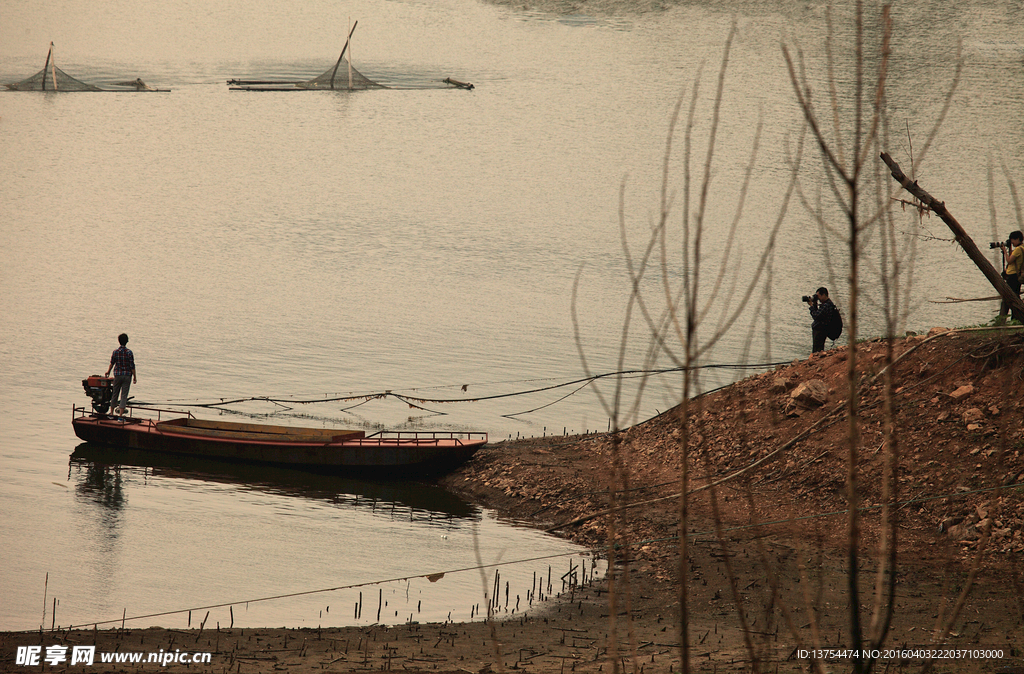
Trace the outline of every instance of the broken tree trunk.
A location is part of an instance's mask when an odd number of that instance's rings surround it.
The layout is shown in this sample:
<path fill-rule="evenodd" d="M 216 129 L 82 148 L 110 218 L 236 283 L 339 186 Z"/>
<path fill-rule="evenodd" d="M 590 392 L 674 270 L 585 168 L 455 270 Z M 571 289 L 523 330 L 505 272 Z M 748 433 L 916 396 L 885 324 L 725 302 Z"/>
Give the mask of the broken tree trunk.
<path fill-rule="evenodd" d="M 890 168 L 892 177 L 907 191 L 942 219 L 953 233 L 957 242 L 990 282 L 1001 298 L 1007 302 L 1015 319 L 1024 321 L 1024 302 L 1016 295 L 962 227 L 946 208 L 943 202 L 937 200 L 904 174 L 897 163 L 886 153 L 882 151 L 880 158 Z"/>

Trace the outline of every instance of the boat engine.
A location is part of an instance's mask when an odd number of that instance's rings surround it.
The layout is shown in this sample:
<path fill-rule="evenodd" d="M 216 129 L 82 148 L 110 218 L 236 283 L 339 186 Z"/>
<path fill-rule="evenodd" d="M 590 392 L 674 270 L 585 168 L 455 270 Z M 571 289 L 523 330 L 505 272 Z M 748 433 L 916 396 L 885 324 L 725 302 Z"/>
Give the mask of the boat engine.
<path fill-rule="evenodd" d="M 93 375 L 81 381 L 85 392 L 92 400 L 92 407 L 95 412 L 100 414 L 104 414 L 109 410 L 112 394 L 113 378 L 97 375 Z"/>

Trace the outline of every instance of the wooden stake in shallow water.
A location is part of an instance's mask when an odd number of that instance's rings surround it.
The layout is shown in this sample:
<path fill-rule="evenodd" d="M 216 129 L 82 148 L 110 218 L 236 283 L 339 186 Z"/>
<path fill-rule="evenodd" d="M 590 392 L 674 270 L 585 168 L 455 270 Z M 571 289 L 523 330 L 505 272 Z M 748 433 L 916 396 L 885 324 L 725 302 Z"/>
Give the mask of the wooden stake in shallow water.
<path fill-rule="evenodd" d="M 499 598 L 498 600 L 500 577 L 500 572 L 496 570 L 493 585 L 490 606 L 497 610 Z"/>
<path fill-rule="evenodd" d="M 40 630 L 44 629 L 45 621 L 45 617 L 47 609 L 47 602 L 48 580 L 48 571 L 45 576 L 44 583 L 43 613 L 42 618 L 40 625 Z"/>
<path fill-rule="evenodd" d="M 209 610 L 206 614 L 200 625 L 200 628 L 196 638 L 196 642 L 197 644 L 202 635 L 202 633 L 205 627 L 205 624 L 209 616 Z"/>

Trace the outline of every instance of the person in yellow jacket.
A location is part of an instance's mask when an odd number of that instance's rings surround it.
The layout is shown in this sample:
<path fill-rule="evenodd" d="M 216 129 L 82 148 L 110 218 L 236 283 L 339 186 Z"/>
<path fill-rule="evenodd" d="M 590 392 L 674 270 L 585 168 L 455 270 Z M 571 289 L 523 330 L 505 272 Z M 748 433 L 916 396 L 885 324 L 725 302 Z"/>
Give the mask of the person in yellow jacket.
<path fill-rule="evenodd" d="M 1021 275 L 1024 270 L 1024 236 L 1020 230 L 1014 230 L 1008 236 L 1009 247 L 1005 244 L 1000 245 L 1003 255 L 1005 264 L 1002 277 L 1012 290 L 1019 296 L 1021 291 Z M 1000 316 L 1006 316 L 1009 311 L 1009 304 L 1003 299 L 1000 309 Z M 1024 322 L 1024 317 L 1015 315 L 1014 318 Z"/>

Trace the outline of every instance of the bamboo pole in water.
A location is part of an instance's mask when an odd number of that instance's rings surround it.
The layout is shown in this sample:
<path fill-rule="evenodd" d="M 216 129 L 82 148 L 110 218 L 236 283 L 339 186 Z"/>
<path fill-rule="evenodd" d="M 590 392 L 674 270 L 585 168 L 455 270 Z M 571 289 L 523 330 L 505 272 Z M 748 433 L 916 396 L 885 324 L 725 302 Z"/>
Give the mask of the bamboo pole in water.
<path fill-rule="evenodd" d="M 53 48 L 53 44 L 51 41 L 45 64 L 44 63 L 43 76 L 41 82 L 41 90 L 45 91 L 45 83 L 47 72 L 50 66 Z M 54 79 L 54 87 L 56 90 L 56 83 Z M 45 616 L 44 619 L 45 622 Z"/>
<path fill-rule="evenodd" d="M 347 48 L 348 48 L 351 37 L 359 21 L 356 21 L 351 30 L 341 53 L 332 72 L 330 83 L 330 87 L 333 91 L 334 85 L 336 73 Z M 350 89 L 351 87 L 351 73 L 350 75 Z"/>

